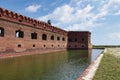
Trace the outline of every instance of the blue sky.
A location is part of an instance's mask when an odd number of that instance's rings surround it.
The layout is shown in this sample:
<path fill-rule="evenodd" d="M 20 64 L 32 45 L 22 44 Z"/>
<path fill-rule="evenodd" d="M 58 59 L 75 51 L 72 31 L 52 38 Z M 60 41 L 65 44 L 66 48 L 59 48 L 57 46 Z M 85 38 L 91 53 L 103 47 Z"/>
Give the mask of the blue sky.
<path fill-rule="evenodd" d="M 120 45 L 120 0 L 0 0 L 0 7 L 8 9 L 24 15 L 34 18 L 39 20 L 46 21 L 50 19 L 53 25 L 68 31 L 70 30 L 81 31 L 91 31 L 92 34 L 91 35 L 92 44 L 103 45 Z"/>

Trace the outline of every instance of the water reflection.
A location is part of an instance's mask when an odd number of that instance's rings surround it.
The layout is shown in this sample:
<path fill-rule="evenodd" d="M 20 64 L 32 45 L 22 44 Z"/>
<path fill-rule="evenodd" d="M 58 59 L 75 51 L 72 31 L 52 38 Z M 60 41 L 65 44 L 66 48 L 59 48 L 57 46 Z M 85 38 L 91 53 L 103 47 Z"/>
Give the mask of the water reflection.
<path fill-rule="evenodd" d="M 72 50 L 70 51 L 60 52 L 45 54 L 39 55 L 35 55 L 19 57 L 14 58 L 2 59 L 0 61 L 0 80 L 76 80 L 76 79 L 85 69 L 90 63 L 93 59 L 91 59 L 93 55 L 91 53 L 92 50 Z"/>

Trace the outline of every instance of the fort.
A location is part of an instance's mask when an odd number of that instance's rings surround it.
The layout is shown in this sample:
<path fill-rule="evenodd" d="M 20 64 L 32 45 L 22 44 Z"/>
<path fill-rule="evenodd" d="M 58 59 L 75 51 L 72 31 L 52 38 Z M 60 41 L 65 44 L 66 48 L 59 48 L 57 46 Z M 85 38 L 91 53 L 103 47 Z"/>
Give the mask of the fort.
<path fill-rule="evenodd" d="M 91 40 L 90 42 L 91 36 L 90 38 L 91 34 L 89 31 L 66 31 L 55 26 L 51 25 L 50 21 L 46 22 L 41 21 L 33 19 L 29 17 L 24 16 L 15 12 L 2 8 L 0 8 L 0 52 L 23 52 L 23 51 L 39 49 L 39 50 L 48 49 L 57 49 L 61 50 L 66 49 L 87 49 L 91 48 Z"/>

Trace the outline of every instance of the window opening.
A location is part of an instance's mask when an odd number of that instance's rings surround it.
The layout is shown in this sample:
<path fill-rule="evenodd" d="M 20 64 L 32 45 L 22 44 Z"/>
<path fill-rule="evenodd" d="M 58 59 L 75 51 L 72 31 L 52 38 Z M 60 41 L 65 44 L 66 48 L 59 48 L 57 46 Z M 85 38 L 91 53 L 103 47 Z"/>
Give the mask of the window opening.
<path fill-rule="evenodd" d="M 47 35 L 45 34 L 42 35 L 42 40 L 47 40 Z"/>
<path fill-rule="evenodd" d="M 24 36 L 24 32 L 20 30 L 17 30 L 16 33 L 16 37 L 19 38 L 23 38 Z"/>
<path fill-rule="evenodd" d="M 63 36 L 62 40 L 65 41 L 65 38 Z"/>
<path fill-rule="evenodd" d="M 54 36 L 51 36 L 51 40 L 54 40 Z"/>
<path fill-rule="evenodd" d="M 18 47 L 21 48 L 21 44 L 18 44 Z"/>
<path fill-rule="evenodd" d="M 37 39 L 37 33 L 33 32 L 35 33 L 31 33 L 31 39 Z"/>
<path fill-rule="evenodd" d="M 45 49 L 46 46 L 47 45 L 43 45 Z"/>
<path fill-rule="evenodd" d="M 0 37 L 4 37 L 4 29 L 2 28 L 0 28 Z"/>
<path fill-rule="evenodd" d="M 33 44 L 33 47 L 35 47 L 35 44 Z"/>
<path fill-rule="evenodd" d="M 58 42 L 60 39 L 60 37 L 57 37 Z"/>

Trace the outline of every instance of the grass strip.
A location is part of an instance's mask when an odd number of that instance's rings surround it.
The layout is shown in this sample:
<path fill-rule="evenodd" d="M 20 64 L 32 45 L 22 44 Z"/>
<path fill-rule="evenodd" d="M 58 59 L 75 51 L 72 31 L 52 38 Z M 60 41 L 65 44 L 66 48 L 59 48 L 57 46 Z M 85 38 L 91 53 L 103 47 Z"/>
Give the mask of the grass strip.
<path fill-rule="evenodd" d="M 113 55 L 114 54 L 108 54 L 111 52 L 109 51 L 106 53 L 105 53 L 98 68 L 96 73 L 93 79 L 94 80 L 120 80 L 120 58 Z"/>

